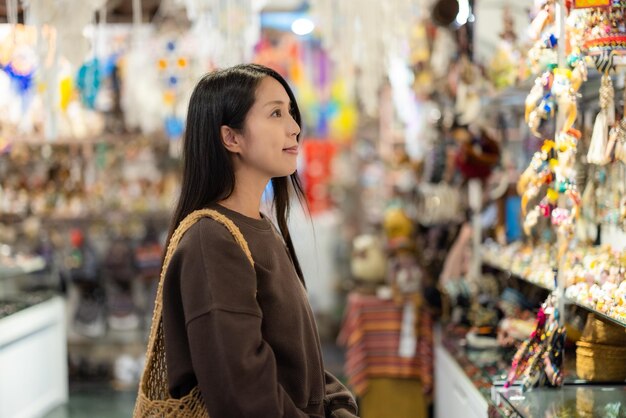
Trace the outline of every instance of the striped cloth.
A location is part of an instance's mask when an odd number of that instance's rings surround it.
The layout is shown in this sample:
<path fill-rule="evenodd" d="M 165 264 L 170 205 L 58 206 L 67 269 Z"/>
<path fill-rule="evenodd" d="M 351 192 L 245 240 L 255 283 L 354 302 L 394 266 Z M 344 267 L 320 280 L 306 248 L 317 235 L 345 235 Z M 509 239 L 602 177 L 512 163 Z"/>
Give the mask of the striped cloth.
<path fill-rule="evenodd" d="M 375 377 L 406 378 L 420 379 L 425 394 L 430 394 L 432 390 L 433 347 L 432 338 L 432 316 L 420 303 L 416 303 L 416 328 L 417 344 L 415 356 L 408 358 L 400 357 L 398 353 L 401 330 L 403 306 L 391 300 L 383 300 L 373 296 L 353 292 L 348 295 L 347 305 L 341 330 L 338 337 L 338 343 L 346 348 L 346 357 L 345 372 L 356 395 L 362 396 L 368 390 L 368 380 Z"/>

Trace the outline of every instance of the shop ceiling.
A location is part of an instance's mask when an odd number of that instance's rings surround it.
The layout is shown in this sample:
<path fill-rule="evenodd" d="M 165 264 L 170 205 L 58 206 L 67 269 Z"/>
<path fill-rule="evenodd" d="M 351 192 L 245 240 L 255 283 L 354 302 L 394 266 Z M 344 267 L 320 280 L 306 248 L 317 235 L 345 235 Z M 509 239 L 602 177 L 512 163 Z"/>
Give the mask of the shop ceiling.
<path fill-rule="evenodd" d="M 132 0 L 108 0 L 107 5 L 107 21 L 114 23 L 128 23 L 132 22 Z M 267 0 L 263 10 L 266 11 L 291 11 L 301 8 L 307 2 L 304 0 Z M 157 12 L 162 1 L 169 1 L 167 0 L 141 0 L 142 14 L 144 21 L 151 21 Z M 7 23 L 7 9 L 5 0 L 0 0 L 0 23 Z M 19 21 L 23 22 L 22 8 L 20 4 L 19 9 Z"/>

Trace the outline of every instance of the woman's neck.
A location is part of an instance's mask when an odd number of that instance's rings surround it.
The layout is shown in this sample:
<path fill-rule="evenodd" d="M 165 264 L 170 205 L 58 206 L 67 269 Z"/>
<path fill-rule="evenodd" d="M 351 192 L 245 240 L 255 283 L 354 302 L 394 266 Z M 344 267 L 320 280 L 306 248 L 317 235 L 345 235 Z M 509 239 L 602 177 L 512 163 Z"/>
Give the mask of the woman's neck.
<path fill-rule="evenodd" d="M 236 176 L 235 187 L 231 195 L 218 203 L 223 206 L 229 209 L 240 213 L 251 218 L 261 219 L 260 210 L 260 204 L 267 182 L 261 181 L 258 179 L 253 179 L 257 181 L 247 181 L 241 176 Z"/>

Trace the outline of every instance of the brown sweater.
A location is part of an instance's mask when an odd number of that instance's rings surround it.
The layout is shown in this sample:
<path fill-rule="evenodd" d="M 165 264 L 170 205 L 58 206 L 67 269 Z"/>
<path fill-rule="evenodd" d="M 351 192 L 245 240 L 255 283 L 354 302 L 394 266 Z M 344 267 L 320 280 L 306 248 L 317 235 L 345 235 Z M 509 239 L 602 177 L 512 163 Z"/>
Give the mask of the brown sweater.
<path fill-rule="evenodd" d="M 284 243 L 268 219 L 253 219 L 215 204 L 215 209 L 227 216 L 238 226 L 248 243 L 255 263 L 254 269 L 228 230 L 221 224 L 211 219 L 202 219 L 189 229 L 179 244 L 166 273 L 163 291 L 163 321 L 170 394 L 177 398 L 187 394 L 195 385 L 199 386 L 211 418 L 227 418 L 250 417 L 258 418 L 301 417 L 354 417 L 356 405 L 350 392 L 324 369 L 316 324 L 303 286 L 298 278 Z"/>

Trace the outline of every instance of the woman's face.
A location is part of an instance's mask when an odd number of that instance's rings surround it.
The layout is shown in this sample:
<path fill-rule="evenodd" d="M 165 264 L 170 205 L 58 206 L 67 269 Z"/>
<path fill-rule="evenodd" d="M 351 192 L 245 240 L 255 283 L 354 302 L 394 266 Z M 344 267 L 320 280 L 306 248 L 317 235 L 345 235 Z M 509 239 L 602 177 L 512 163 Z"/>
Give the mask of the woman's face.
<path fill-rule="evenodd" d="M 266 76 L 258 85 L 255 96 L 255 101 L 246 117 L 242 134 L 244 139 L 241 143 L 240 157 L 247 168 L 257 172 L 261 175 L 271 178 L 276 177 L 283 177 L 293 174 L 297 167 L 297 157 L 299 150 L 297 136 L 300 132 L 300 128 L 290 113 L 291 104 L 289 96 L 283 86 L 272 77 Z"/>

